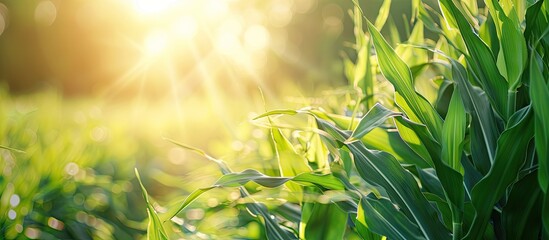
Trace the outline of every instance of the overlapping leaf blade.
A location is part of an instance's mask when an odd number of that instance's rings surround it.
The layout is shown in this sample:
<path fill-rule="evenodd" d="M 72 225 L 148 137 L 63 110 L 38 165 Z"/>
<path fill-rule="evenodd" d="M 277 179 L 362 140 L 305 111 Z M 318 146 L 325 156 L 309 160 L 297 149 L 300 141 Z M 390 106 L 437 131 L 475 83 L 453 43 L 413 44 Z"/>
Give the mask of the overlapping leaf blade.
<path fill-rule="evenodd" d="M 454 60 L 450 59 L 452 68 L 452 76 L 459 90 L 466 112 L 470 114 L 472 118 L 472 122 L 470 128 L 472 136 L 471 138 L 472 158 L 476 168 L 482 173 L 486 174 L 489 170 L 495 158 L 496 142 L 499 135 L 499 131 L 497 127 L 497 121 L 486 98 L 483 91 L 475 87 L 468 81 L 467 72 L 461 64 Z"/>
<path fill-rule="evenodd" d="M 390 46 L 377 29 L 368 21 L 368 28 L 373 40 L 377 55 L 376 54 L 383 75 L 391 82 L 395 89 L 406 101 L 415 115 L 425 124 L 435 139 L 440 139 L 442 130 L 442 120 L 434 108 L 430 105 L 428 101 L 416 92 L 413 87 L 413 81 L 411 72 L 409 68 Z"/>
<path fill-rule="evenodd" d="M 509 195 L 507 203 L 502 212 L 502 220 L 505 227 L 506 235 L 507 239 L 534 239 L 538 238 L 540 227 L 541 229 L 541 202 L 543 197 L 542 192 L 537 183 L 537 171 L 533 171 L 517 182 L 514 185 Z"/>
<path fill-rule="evenodd" d="M 533 52 L 530 61 L 530 96 L 532 100 L 532 106 L 534 110 L 535 120 L 535 142 L 539 165 L 538 181 L 544 194 L 543 203 L 543 225 L 546 232 L 549 233 L 549 213 L 547 212 L 549 209 L 549 151 L 547 147 L 549 144 L 549 111 L 546 104 L 549 102 L 549 87 L 547 81 L 543 76 L 543 72 L 542 67 L 544 67 L 540 57 L 536 52 Z"/>
<path fill-rule="evenodd" d="M 400 239 L 404 240 L 411 239 L 425 239 L 418 226 L 409 220 L 402 212 L 397 210 L 391 201 L 385 198 L 378 199 L 373 196 L 369 195 L 361 198 L 358 210 L 358 221 L 365 225 L 374 232 L 385 235 L 390 239 Z"/>
<path fill-rule="evenodd" d="M 490 218 L 493 206 L 500 198 L 510 184 L 516 179 L 522 165 L 525 161 L 527 147 L 534 134 L 533 119 L 529 106 L 516 112 L 510 119 L 506 130 L 503 132 L 498 140 L 495 162 L 487 175 L 476 184 L 472 192 L 472 202 L 476 210 L 476 214 L 472 225 L 466 237 L 473 239 L 479 238 L 483 235 Z"/>
<path fill-rule="evenodd" d="M 354 142 L 345 145 L 353 153 L 356 168 L 360 176 L 366 181 L 371 184 L 382 187 L 387 191 L 391 200 L 400 207 L 400 208 L 411 221 L 418 225 L 422 233 L 426 238 L 441 239 L 446 239 L 450 236 L 442 224 L 437 217 L 434 210 L 422 194 L 415 182 L 414 177 L 400 165 L 393 156 L 385 152 L 366 149 L 361 142 Z M 345 133 L 324 120 L 318 119 L 318 124 L 321 129 L 332 134 L 337 134 L 341 138 L 346 138 Z M 338 139 L 338 136 L 333 137 Z"/>
<path fill-rule="evenodd" d="M 380 125 L 384 122 L 389 118 L 395 116 L 402 115 L 392 111 L 382 106 L 381 104 L 377 103 L 362 117 L 358 125 L 354 130 L 351 136 L 352 139 L 359 139 L 363 137 L 372 130 Z"/>
<path fill-rule="evenodd" d="M 505 118 L 509 117 L 507 107 L 507 96 L 508 84 L 498 71 L 496 61 L 493 54 L 488 47 L 475 32 L 462 13 L 456 6 L 452 0 L 439 0 L 439 1 L 446 11 L 445 11 L 449 16 L 445 15 L 445 17 L 450 17 L 456 21 L 456 24 L 466 45 L 469 55 L 467 62 L 480 82 L 494 108 L 501 116 Z"/>
<path fill-rule="evenodd" d="M 465 137 L 466 125 L 466 115 L 458 88 L 455 89 L 451 99 L 449 108 L 443 127 L 443 135 L 441 143 L 442 147 L 442 160 L 448 165 L 458 172 L 463 173 L 463 168 L 461 164 L 462 148 L 461 144 Z"/>

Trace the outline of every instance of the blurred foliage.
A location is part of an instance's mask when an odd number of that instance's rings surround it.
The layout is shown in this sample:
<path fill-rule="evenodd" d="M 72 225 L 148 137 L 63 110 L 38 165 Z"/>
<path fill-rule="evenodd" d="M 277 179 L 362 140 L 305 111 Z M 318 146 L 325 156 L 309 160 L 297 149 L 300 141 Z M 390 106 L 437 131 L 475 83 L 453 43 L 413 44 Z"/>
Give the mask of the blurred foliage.
<path fill-rule="evenodd" d="M 130 0 L 65 1 L 34 0 L 0 1 L 0 83 L 0 130 L 0 207 L 0 238 L 77 239 L 144 238 L 147 228 L 147 208 L 133 170 L 138 168 L 153 208 L 162 214 L 200 186 L 209 186 L 222 176 L 215 165 L 166 141 L 162 137 L 184 141 L 223 159 L 236 174 L 252 167 L 270 176 L 279 175 L 278 149 L 275 143 L 264 140 L 274 138 L 266 123 L 251 120 L 266 108 L 296 108 L 312 105 L 345 115 L 362 115 L 368 108 L 357 109 L 357 98 L 365 96 L 350 85 L 341 87 L 350 76 L 342 58 L 354 63 L 358 61 L 352 19 L 347 12 L 352 9 L 352 1 L 309 0 L 233 1 L 226 17 L 210 17 L 196 21 L 198 29 L 192 43 L 175 39 L 160 56 L 147 56 L 147 40 L 187 9 L 174 7 L 161 17 L 137 14 Z M 315 199 L 323 193 L 308 187 L 302 197 L 282 187 L 270 189 L 252 182 L 246 185 L 247 197 L 241 197 L 241 189 L 215 188 L 188 206 L 171 222 L 164 223 L 169 232 L 199 239 L 205 237 L 258 239 L 267 236 L 263 221 L 249 214 L 250 206 L 255 206 L 255 214 L 273 211 L 284 217 L 283 228 L 296 228 L 301 216 L 296 214 L 296 205 L 287 202 L 301 198 Z M 247 51 L 228 57 L 232 52 L 220 54 L 214 34 L 235 18 L 241 25 L 236 37 L 246 49 L 246 31 L 259 24 L 268 31 L 271 45 L 260 51 Z M 314 124 L 306 118 L 274 117 L 273 122 L 280 125 L 282 136 L 287 136 L 296 154 L 303 157 L 316 171 L 326 170 L 327 162 L 317 162 L 312 146 L 318 146 L 321 141 L 308 131 L 294 131 L 287 126 L 314 128 Z M 411 2 L 394 1 L 387 21 L 401 29 L 409 22 Z M 338 215 L 338 210 L 312 201 L 306 206 L 313 221 L 327 211 Z M 366 17 L 374 19 L 383 0 L 361 1 Z M 409 35 L 409 31 L 391 32 L 395 43 Z M 300 234 L 314 234 L 316 227 L 312 224 Z M 257 85 L 264 91 L 268 103 L 263 103 Z M 358 238 L 357 234 L 346 231 L 345 238 Z M 299 10 L 307 2 L 312 4 L 308 10 Z M 291 13 L 288 21 L 285 16 L 288 5 Z M 379 84 L 380 89 L 390 90 L 390 86 Z M 186 1 L 200 6 L 204 1 Z M 334 192 L 329 198 L 341 197 Z M 249 66 L 241 62 L 257 64 Z"/>

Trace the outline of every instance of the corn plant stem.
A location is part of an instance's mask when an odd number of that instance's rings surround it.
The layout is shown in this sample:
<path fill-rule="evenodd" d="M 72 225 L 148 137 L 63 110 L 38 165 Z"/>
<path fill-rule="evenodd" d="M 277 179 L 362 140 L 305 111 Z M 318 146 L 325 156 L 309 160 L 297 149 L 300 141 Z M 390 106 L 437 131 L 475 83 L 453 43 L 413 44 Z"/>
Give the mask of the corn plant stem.
<path fill-rule="evenodd" d="M 517 91 L 515 90 L 510 89 L 508 90 L 507 107 L 507 119 L 509 119 L 513 114 L 516 110 L 515 106 L 516 104 L 516 97 Z"/>
<path fill-rule="evenodd" d="M 462 223 L 460 222 L 453 222 L 452 227 L 453 225 L 452 233 L 453 231 L 453 235 L 452 239 L 455 240 L 461 239 L 461 235 Z"/>

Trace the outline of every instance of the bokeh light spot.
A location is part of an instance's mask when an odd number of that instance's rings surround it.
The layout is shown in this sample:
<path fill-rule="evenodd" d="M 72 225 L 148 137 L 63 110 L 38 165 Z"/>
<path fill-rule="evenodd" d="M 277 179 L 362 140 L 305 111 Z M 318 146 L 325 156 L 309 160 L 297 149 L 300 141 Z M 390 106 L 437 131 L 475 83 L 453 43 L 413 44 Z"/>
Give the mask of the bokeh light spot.
<path fill-rule="evenodd" d="M 292 19 L 293 15 L 292 6 L 293 8 L 293 1 L 289 0 L 280 0 L 272 2 L 272 3 L 269 14 L 269 19 L 271 24 L 276 27 L 284 27 L 290 23 Z"/>
<path fill-rule="evenodd" d="M 43 1 L 39 2 L 35 10 L 35 14 L 34 15 L 36 23 L 43 26 L 51 26 L 54 22 L 57 16 L 57 9 L 55 5 L 52 1 L 46 0 L 47 1 Z"/>
<path fill-rule="evenodd" d="M 51 217 L 49 217 L 48 220 L 48 226 L 52 228 L 60 231 L 61 230 L 64 228 L 64 223 L 55 218 Z"/>
<path fill-rule="evenodd" d="M 13 194 L 10 198 L 10 202 L 9 200 L 11 206 L 14 207 L 18 206 L 20 202 L 20 198 L 17 194 Z"/>
<path fill-rule="evenodd" d="M 72 176 L 75 176 L 79 171 L 79 167 L 76 163 L 72 162 L 69 162 L 65 167 L 65 169 L 66 173 Z"/>
<path fill-rule="evenodd" d="M 8 8 L 2 3 L 0 3 L 0 37 L 6 28 L 8 16 Z"/>
<path fill-rule="evenodd" d="M 260 25 L 251 25 L 246 31 L 244 37 L 245 45 L 248 50 L 249 50 L 255 51 L 264 49 L 269 46 L 269 41 L 270 35 L 267 29 L 264 27 Z"/>
<path fill-rule="evenodd" d="M 13 220 L 17 217 L 17 213 L 12 209 L 11 208 L 8 212 L 8 218 L 12 220 Z"/>

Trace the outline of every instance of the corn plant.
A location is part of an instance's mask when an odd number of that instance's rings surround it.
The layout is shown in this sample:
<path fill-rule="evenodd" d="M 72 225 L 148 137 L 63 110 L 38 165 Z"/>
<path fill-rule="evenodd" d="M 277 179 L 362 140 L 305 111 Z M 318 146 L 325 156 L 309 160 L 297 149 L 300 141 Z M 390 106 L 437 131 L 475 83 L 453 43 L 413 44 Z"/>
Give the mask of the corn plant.
<path fill-rule="evenodd" d="M 357 108 L 368 109 L 363 115 L 359 110 L 344 114 L 333 113 L 314 106 L 297 110 L 273 110 L 257 117 L 269 123 L 274 150 L 278 161 L 278 174 L 269 176 L 252 169 L 234 173 L 224 162 L 185 145 L 181 146 L 198 152 L 218 165 L 224 175 L 210 187 L 199 189 L 160 217 L 150 207 L 151 221 L 150 236 L 166 236 L 161 220 L 171 219 L 203 193 L 214 188 L 238 188 L 242 197 L 248 199 L 243 205 L 265 225 L 265 236 L 269 239 L 339 239 L 343 238 L 392 239 L 549 239 L 549 112 L 545 106 L 549 101 L 549 1 L 485 0 L 485 8 L 480 9 L 475 0 L 439 0 L 435 6 L 414 0 L 408 40 L 396 46 L 390 44 L 380 32 L 386 20 L 390 3 L 384 5 L 375 23 L 365 20 L 366 32 L 362 27 L 363 18 L 357 1 L 353 13 L 355 25 L 357 61 L 345 60 L 346 70 L 351 86 L 359 90 Z M 305 115 L 314 121 L 300 130 L 308 137 L 305 143 L 292 141 L 275 122 L 278 115 Z M 255 201 L 250 191 L 251 187 L 276 188 L 289 193 L 286 203 L 275 205 Z M 380 101 L 376 94 L 376 75 L 395 90 L 390 92 L 393 101 Z M 418 88 L 426 82 L 435 86 L 430 92 Z M 424 38 L 424 31 L 436 37 Z"/>

